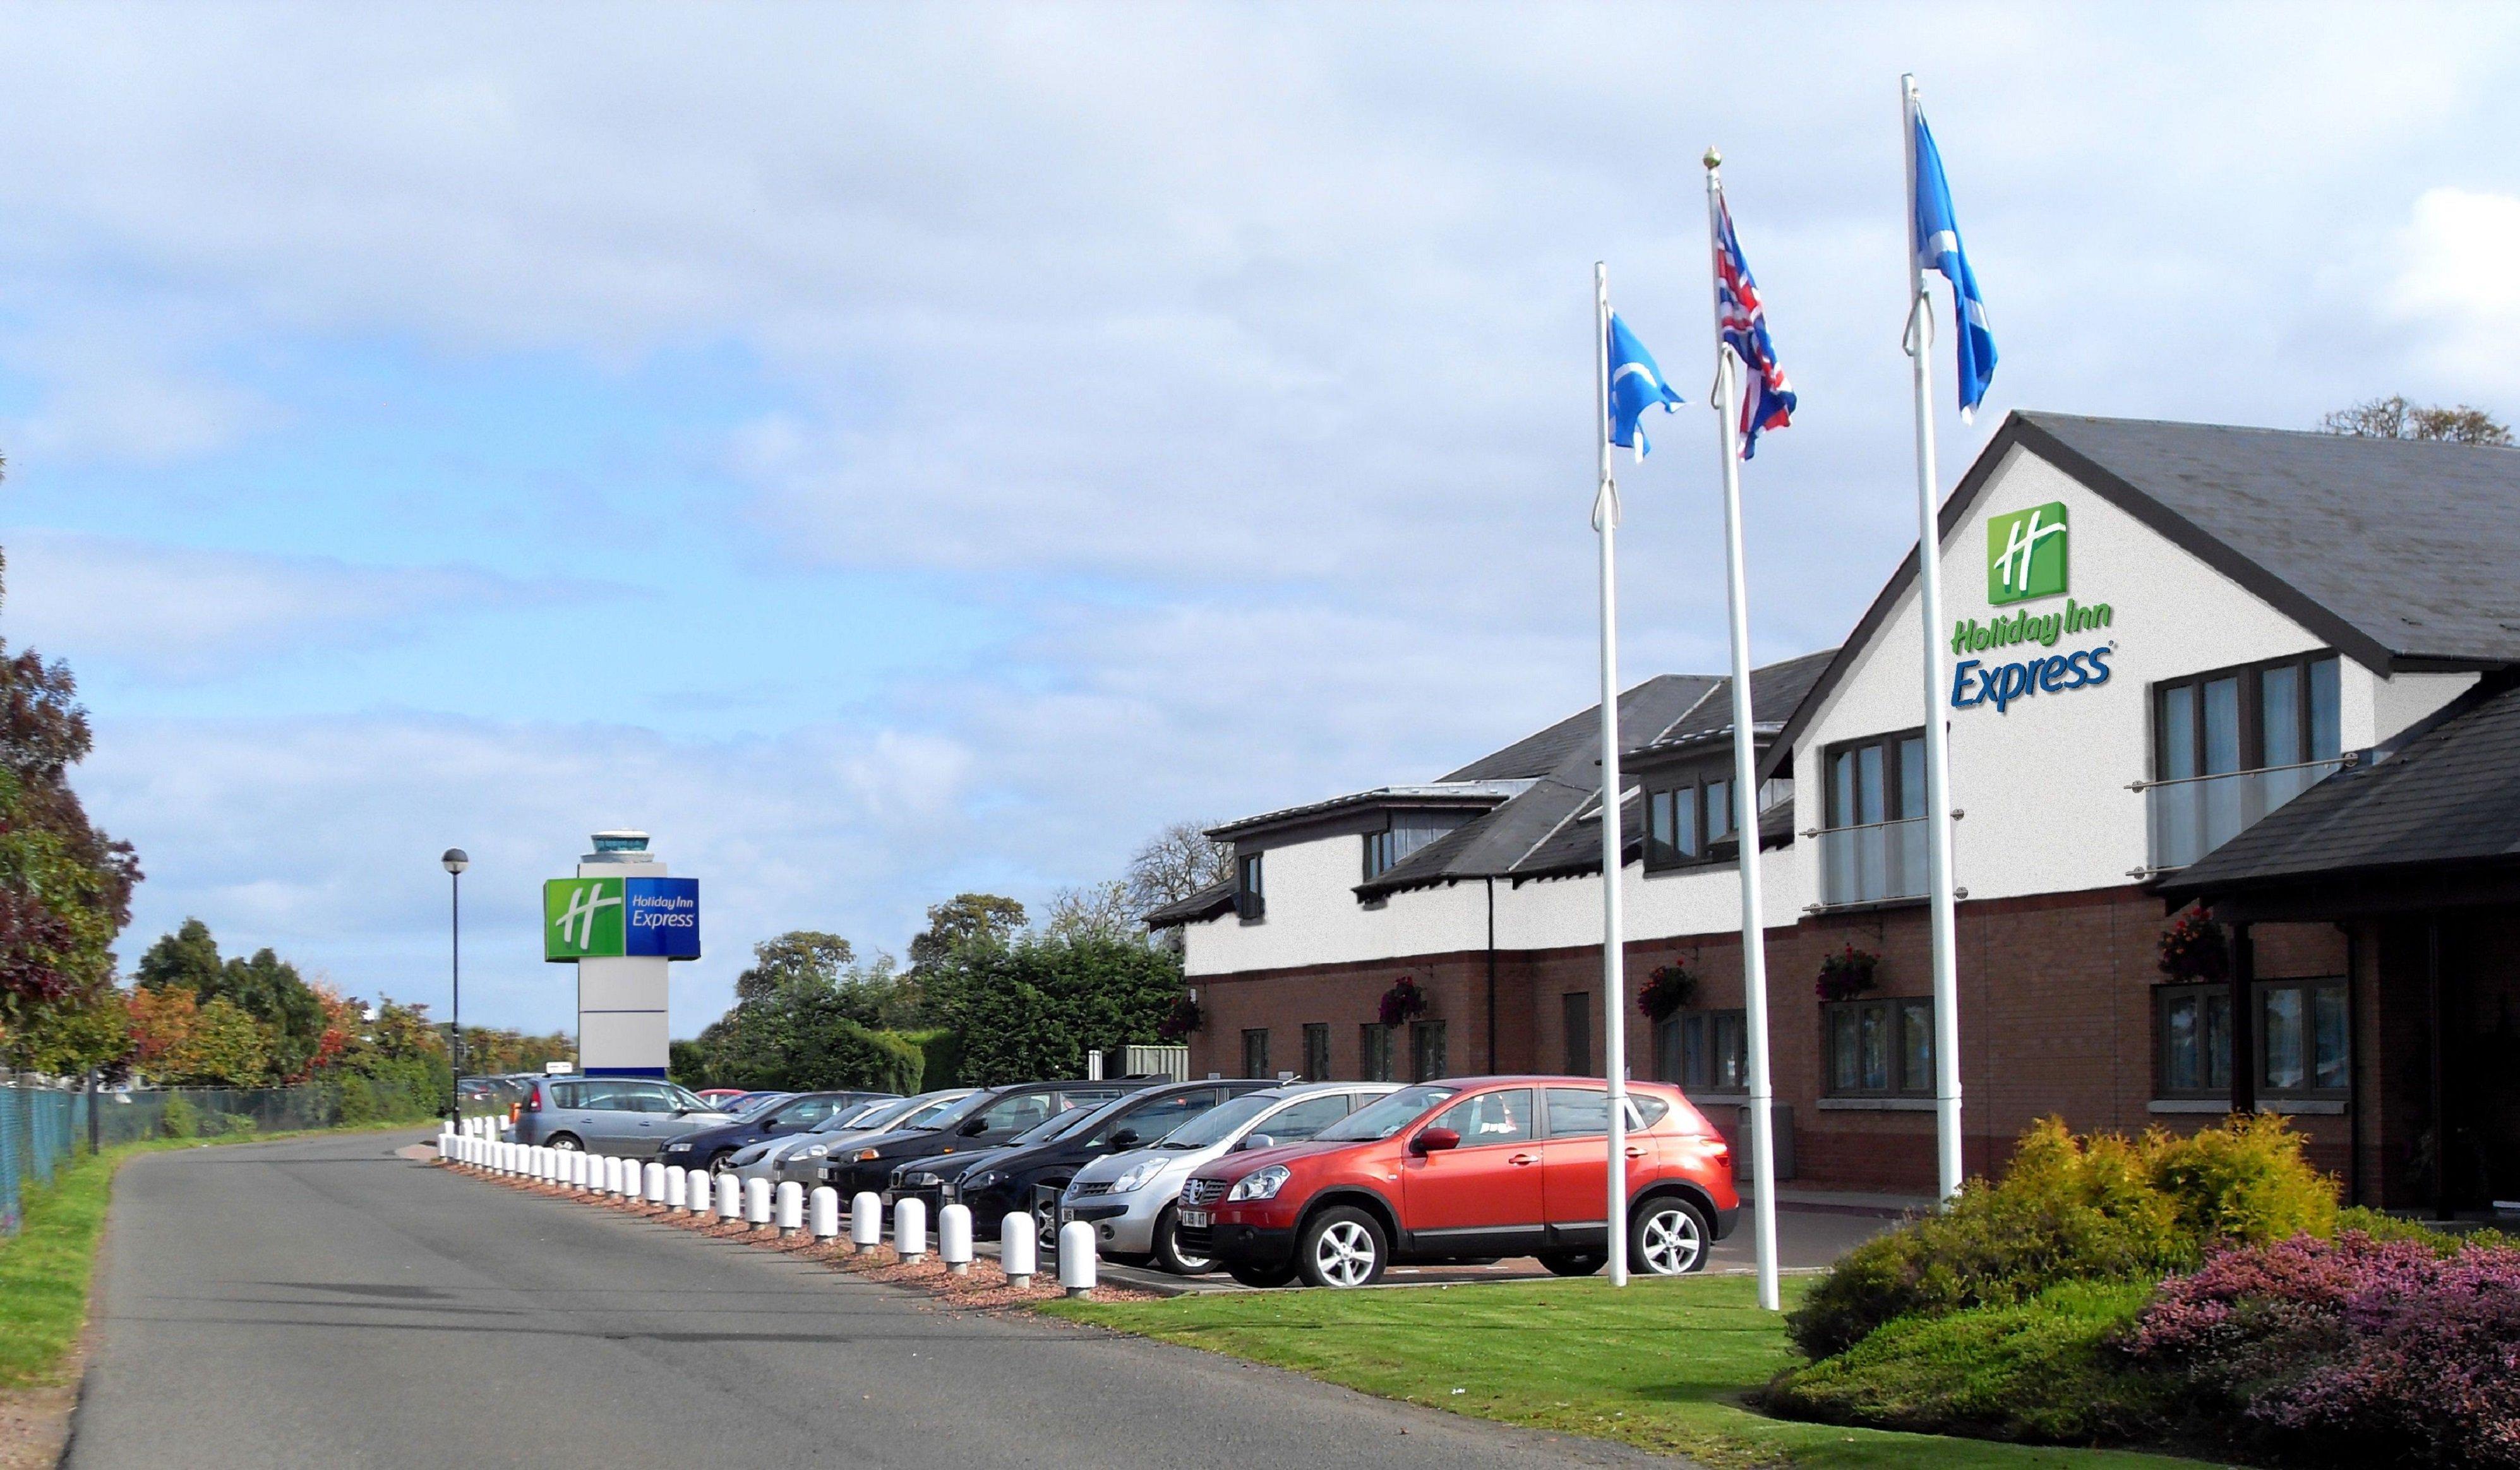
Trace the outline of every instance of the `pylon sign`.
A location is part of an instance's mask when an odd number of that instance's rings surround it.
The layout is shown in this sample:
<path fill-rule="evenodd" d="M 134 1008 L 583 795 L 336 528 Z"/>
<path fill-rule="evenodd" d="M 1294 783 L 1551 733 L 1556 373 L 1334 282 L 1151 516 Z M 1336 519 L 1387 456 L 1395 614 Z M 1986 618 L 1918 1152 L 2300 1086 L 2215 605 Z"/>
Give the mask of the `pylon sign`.
<path fill-rule="evenodd" d="M 580 877 L 549 880 L 545 885 L 544 936 L 547 961 L 572 961 L 584 958 L 638 957 L 689 959 L 700 958 L 697 879 L 665 877 Z"/>

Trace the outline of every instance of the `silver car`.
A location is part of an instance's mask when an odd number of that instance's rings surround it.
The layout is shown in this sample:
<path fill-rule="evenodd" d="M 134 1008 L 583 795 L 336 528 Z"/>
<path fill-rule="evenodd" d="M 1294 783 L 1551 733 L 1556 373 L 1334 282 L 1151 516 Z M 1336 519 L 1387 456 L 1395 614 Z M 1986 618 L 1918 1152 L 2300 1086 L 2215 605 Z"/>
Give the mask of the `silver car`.
<path fill-rule="evenodd" d="M 977 1089 L 958 1088 L 925 1092 L 907 1099 L 891 1099 L 857 1114 L 841 1125 L 784 1140 L 777 1151 L 736 1167 L 739 1178 L 768 1178 L 774 1185 L 790 1180 L 798 1181 L 809 1192 L 821 1182 L 817 1173 L 829 1152 L 895 1129 L 920 1126 L 971 1095 Z"/>
<path fill-rule="evenodd" d="M 891 1094 L 845 1103 L 811 1127 L 795 1132 L 766 1136 L 734 1152 L 724 1168 L 741 1179 L 765 1178 L 777 1182 L 776 1163 L 793 1149 L 826 1139 L 828 1136 L 854 1129 L 880 1117 L 895 1115 L 915 1100 Z"/>
<path fill-rule="evenodd" d="M 1212 1261 L 1186 1251 L 1176 1234 L 1174 1202 L 1184 1182 L 1195 1169 L 1232 1151 L 1306 1140 L 1364 1104 L 1399 1090 L 1397 1084 L 1349 1082 L 1290 1085 L 1243 1094 L 1194 1118 L 1152 1144 L 1089 1162 L 1078 1172 L 1059 1200 L 1059 1221 L 1084 1221 L 1095 1227 L 1099 1252 L 1115 1260 L 1146 1259 L 1177 1274 L 1198 1274 L 1213 1269 Z"/>
<path fill-rule="evenodd" d="M 708 1109 L 697 1096 L 671 1082 L 632 1078 L 564 1076 L 533 1079 L 503 1136 L 515 1142 L 638 1158 L 655 1157 L 666 1141 L 680 1135 L 733 1121 L 728 1114 Z"/>

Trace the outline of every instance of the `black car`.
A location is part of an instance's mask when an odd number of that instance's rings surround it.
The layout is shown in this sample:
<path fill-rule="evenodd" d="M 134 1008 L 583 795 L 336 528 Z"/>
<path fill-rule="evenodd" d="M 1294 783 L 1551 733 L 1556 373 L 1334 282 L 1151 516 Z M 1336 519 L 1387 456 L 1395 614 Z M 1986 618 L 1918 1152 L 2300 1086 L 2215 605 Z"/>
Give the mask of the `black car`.
<path fill-rule="evenodd" d="M 1016 1084 L 975 1093 L 926 1127 L 876 1136 L 825 1160 L 819 1180 L 837 1189 L 844 1203 L 860 1192 L 879 1192 L 887 1187 L 892 1170 L 908 1160 L 996 1147 L 1074 1108 L 1097 1106 L 1147 1085 L 1142 1081 L 1074 1081 Z"/>
<path fill-rule="evenodd" d="M 797 1093 L 772 1107 L 757 1109 L 731 1122 L 682 1135 L 666 1144 L 659 1158 L 666 1165 L 720 1172 L 738 1151 L 764 1139 L 813 1131 L 832 1115 L 888 1095 L 860 1090 Z"/>
<path fill-rule="evenodd" d="M 1045 1222 L 1056 1221 L 1058 1198 L 1084 1164 L 1113 1152 L 1145 1146 L 1231 1098 L 1279 1086 L 1274 1080 L 1210 1080 L 1191 1083 L 1165 1083 L 1131 1093 L 1102 1107 L 1094 1116 L 1030 1146 L 1011 1149 L 963 1173 L 953 1186 L 953 1201 L 969 1207 L 977 1229 L 1015 1211 L 1031 1211 Z"/>
<path fill-rule="evenodd" d="M 1085 1124 L 1110 1103 L 1073 1107 L 996 1146 L 988 1148 L 968 1148 L 909 1159 L 894 1167 L 882 1196 L 887 1205 L 904 1197 L 919 1198 L 927 1206 L 931 1220 L 943 1205 L 954 1201 L 961 1179 L 1010 1154 L 1042 1144 Z"/>

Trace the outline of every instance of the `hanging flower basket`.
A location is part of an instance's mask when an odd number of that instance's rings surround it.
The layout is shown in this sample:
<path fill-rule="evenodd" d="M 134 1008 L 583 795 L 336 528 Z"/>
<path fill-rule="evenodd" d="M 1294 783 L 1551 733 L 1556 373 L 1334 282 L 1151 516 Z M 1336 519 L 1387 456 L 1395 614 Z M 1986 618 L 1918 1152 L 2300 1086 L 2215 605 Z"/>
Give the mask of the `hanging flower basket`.
<path fill-rule="evenodd" d="M 2228 975 L 2228 941 L 2225 927 L 2201 909 L 2191 908 L 2163 929 L 2158 944 L 2158 967 L 2166 979 L 2179 982 L 2224 981 Z"/>
<path fill-rule="evenodd" d="M 1654 968 L 1638 994 L 1638 1003 L 1648 1018 L 1656 1022 L 1662 1021 L 1693 1002 L 1698 989 L 1698 980 L 1683 963 L 1675 962 Z"/>
<path fill-rule="evenodd" d="M 1197 1002 L 1188 995 L 1178 998 L 1169 1013 L 1158 1023 L 1156 1030 L 1159 1040 L 1169 1044 L 1181 1044 L 1202 1027 L 1203 1017 Z"/>
<path fill-rule="evenodd" d="M 1403 976 L 1380 999 L 1378 1010 L 1379 1023 L 1386 1028 L 1394 1028 L 1423 1015 L 1427 1008 L 1427 1001 L 1422 990 L 1412 977 Z"/>
<path fill-rule="evenodd" d="M 1822 961 L 1816 987 L 1817 995 L 1823 1001 L 1834 1002 L 1851 1000 L 1875 989 L 1879 957 L 1875 953 L 1859 950 L 1850 944 L 1839 952 L 1825 957 Z"/>

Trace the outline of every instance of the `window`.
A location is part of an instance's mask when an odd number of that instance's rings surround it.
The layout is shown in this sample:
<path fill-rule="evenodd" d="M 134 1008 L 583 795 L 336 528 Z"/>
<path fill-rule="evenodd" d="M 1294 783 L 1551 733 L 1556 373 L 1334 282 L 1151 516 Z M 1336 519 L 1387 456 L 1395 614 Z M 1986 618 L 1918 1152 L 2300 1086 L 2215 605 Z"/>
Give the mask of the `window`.
<path fill-rule="evenodd" d="M 1263 876 L 1263 854 L 1255 852 L 1239 855 L 1237 865 L 1238 883 L 1236 895 L 1236 906 L 1238 916 L 1245 921 L 1254 921 L 1263 917 L 1265 911 Z"/>
<path fill-rule="evenodd" d="M 1310 1023 L 1303 1026 L 1303 1076 L 1305 1081 L 1328 1081 L 1330 1074 L 1329 1044 L 1329 1027 L 1324 1023 Z"/>
<path fill-rule="evenodd" d="M 1825 759 L 1825 812 L 1820 843 L 1823 906 L 1882 903 L 1921 897 L 1927 888 L 1926 759 L 1922 733 L 1903 733 L 1878 736 L 1832 748 Z"/>
<path fill-rule="evenodd" d="M 2229 988 L 2222 985 L 2162 985 L 2154 988 L 2155 1022 L 2158 1050 L 2156 1091 L 2161 1096 L 2228 1096 L 2230 1086 L 2230 1024 Z"/>
<path fill-rule="evenodd" d="M 1367 1023 L 1360 1027 L 1360 1078 L 1365 1081 L 1379 1082 L 1393 1082 L 1392 1029 L 1376 1023 Z"/>
<path fill-rule="evenodd" d="M 1121 1132 L 1135 1134 L 1135 1143 L 1126 1146 L 1141 1146 L 1153 1143 L 1187 1122 L 1210 1110 L 1224 1099 L 1217 1090 L 1206 1089 L 1158 1099 L 1110 1119 L 1099 1126 L 1096 1136 L 1088 1141 L 1110 1144 Z"/>
<path fill-rule="evenodd" d="M 2256 985 L 2258 1090 L 2264 1096 L 2344 1095 L 2350 1085 L 2350 1030 L 2346 985 L 2342 979 L 2262 982 Z"/>
<path fill-rule="evenodd" d="M 1264 1119 L 1256 1130 L 1282 1142 L 1309 1139 L 1324 1129 L 1345 1118 L 1355 1098 L 1349 1093 L 1329 1093 L 1298 1101 Z"/>
<path fill-rule="evenodd" d="M 1447 1129 L 1459 1134 L 1462 1147 L 1529 1141 L 1533 1136 L 1533 1094 L 1530 1089 L 1518 1088 L 1481 1093 L 1462 1101 L 1438 1114 L 1428 1126 Z"/>
<path fill-rule="evenodd" d="M 1606 1091 L 1552 1087 L 1545 1091 L 1549 1109 L 1548 1136 L 1552 1138 L 1606 1135 L 1609 1105 Z M 1627 1099 L 1627 1127 L 1632 1133 L 1648 1127 L 1669 1111 L 1667 1102 L 1648 1093 L 1630 1093 Z"/>
<path fill-rule="evenodd" d="M 1272 1075 L 1269 1069 L 1269 1033 L 1266 1028 L 1244 1029 L 1241 1034 L 1242 1039 L 1243 1078 L 1264 1079 Z"/>
<path fill-rule="evenodd" d="M 2332 761 L 2342 754 L 2338 656 L 2322 653 L 2195 676 L 2155 685 L 2155 780 L 2167 781 Z"/>
<path fill-rule="evenodd" d="M 1382 831 L 1364 834 L 1364 877 L 1368 882 L 1388 870 L 1397 863 L 1395 833 L 1387 829 Z"/>
<path fill-rule="evenodd" d="M 1683 784 L 1646 790 L 1645 866 L 1650 869 L 1699 863 L 1715 855 L 1717 845 L 1732 840 L 1735 830 L 1730 779 L 1710 778 Z"/>
<path fill-rule="evenodd" d="M 1657 1073 L 1661 1081 L 1677 1083 L 1689 1093 L 1744 1091 L 1747 1087 L 1747 1052 L 1745 1012 L 1738 1010 L 1686 1011 L 1667 1018 L 1657 1025 Z"/>
<path fill-rule="evenodd" d="M 1421 1083 L 1440 1078 L 1448 1074 L 1446 1022 L 1438 1020 L 1411 1022 L 1411 1050 L 1413 1065 L 1413 1080 Z"/>
<path fill-rule="evenodd" d="M 1832 749 L 1828 757 L 1828 784 L 1825 824 L 1829 827 L 1868 826 L 1891 822 L 1918 819 L 1925 815 L 1926 765 L 1922 733 L 1883 735 Z"/>
<path fill-rule="evenodd" d="M 1569 1075 L 1582 1076 L 1593 1073 L 1592 1047 L 1591 996 L 1588 992 L 1565 993 L 1561 999 L 1563 1033 L 1564 1071 Z"/>
<path fill-rule="evenodd" d="M 1369 882 L 1403 862 L 1429 843 L 1463 824 L 1474 813 L 1441 810 L 1403 810 L 1389 813 L 1387 829 L 1364 834 L 1364 877 Z"/>
<path fill-rule="evenodd" d="M 1889 998 L 1827 1003 L 1823 1009 L 1828 1093 L 1841 1096 L 1931 1096 L 1934 1091 L 1933 1023 L 1931 1001 L 1922 999 Z"/>

